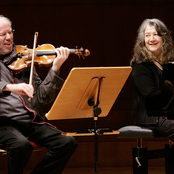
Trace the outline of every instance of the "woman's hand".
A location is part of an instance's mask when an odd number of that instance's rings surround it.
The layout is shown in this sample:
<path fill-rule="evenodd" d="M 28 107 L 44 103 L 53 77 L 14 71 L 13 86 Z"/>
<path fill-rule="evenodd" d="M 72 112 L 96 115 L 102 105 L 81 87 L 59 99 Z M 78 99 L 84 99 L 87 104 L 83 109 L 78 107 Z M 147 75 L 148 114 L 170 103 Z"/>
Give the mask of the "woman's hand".
<path fill-rule="evenodd" d="M 165 80 L 165 87 L 167 92 L 173 94 L 174 93 L 174 89 L 173 85 L 169 80 Z"/>

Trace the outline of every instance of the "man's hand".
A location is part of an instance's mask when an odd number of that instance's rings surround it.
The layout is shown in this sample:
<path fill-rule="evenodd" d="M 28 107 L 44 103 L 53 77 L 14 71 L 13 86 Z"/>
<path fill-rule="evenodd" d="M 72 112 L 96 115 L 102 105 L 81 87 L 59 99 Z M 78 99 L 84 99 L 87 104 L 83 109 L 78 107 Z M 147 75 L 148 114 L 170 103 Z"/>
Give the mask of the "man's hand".
<path fill-rule="evenodd" d="M 64 47 L 59 47 L 61 48 L 56 48 L 55 50 L 57 54 L 57 56 L 54 60 L 53 63 L 52 68 L 54 71 L 58 71 L 62 65 L 66 60 L 68 57 L 70 53 L 70 50 L 68 48 Z"/>
<path fill-rule="evenodd" d="M 31 98 L 33 98 L 33 93 L 34 91 L 33 86 L 25 83 L 21 83 L 17 84 L 7 84 L 3 89 L 3 91 L 8 91 L 13 92 L 20 95 L 26 95 Z"/>

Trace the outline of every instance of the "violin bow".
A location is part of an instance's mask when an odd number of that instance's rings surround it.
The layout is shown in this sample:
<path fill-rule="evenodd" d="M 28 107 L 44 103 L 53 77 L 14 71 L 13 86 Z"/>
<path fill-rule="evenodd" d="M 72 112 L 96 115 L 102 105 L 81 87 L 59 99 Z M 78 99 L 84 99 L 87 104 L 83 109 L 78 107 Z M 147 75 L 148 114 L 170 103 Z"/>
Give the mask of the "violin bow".
<path fill-rule="evenodd" d="M 29 84 L 32 85 L 33 75 L 34 65 L 34 61 L 36 53 L 36 45 L 38 36 L 38 32 L 35 32 L 34 37 L 33 49 L 32 56 L 32 60 L 30 70 L 30 75 Z M 31 101 L 31 98 L 27 99 L 30 101 Z"/>

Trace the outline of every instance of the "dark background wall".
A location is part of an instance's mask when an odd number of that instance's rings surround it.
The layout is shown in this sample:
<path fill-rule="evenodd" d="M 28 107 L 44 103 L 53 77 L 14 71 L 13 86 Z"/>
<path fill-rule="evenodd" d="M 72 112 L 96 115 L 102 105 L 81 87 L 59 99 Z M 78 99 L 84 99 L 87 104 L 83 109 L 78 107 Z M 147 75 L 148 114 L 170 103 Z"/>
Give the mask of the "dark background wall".
<path fill-rule="evenodd" d="M 171 0 L 95 0 L 97 1 L 89 0 L 58 0 L 32 0 L 28 1 L 16 0 L 1 0 L 0 5 L 0 13 L 8 17 L 12 20 L 15 31 L 14 40 L 17 45 L 27 45 L 29 49 L 33 47 L 34 33 L 39 31 L 38 41 L 38 45 L 48 43 L 52 44 L 56 47 L 63 46 L 70 48 L 81 47 L 90 49 L 91 55 L 84 60 L 79 58 L 75 55 L 70 55 L 69 59 L 62 65 L 60 76 L 65 80 L 72 67 L 126 66 L 129 66 L 129 62 L 132 56 L 132 52 L 138 28 L 144 19 L 149 18 L 158 18 L 165 22 L 169 29 L 174 30 L 174 14 L 173 16 L 174 2 Z M 132 102 L 132 85 L 131 76 L 130 76 L 107 117 L 103 118 L 99 118 L 99 127 L 107 127 L 116 130 L 123 126 L 133 124 L 131 108 Z M 117 139 L 113 135 L 99 139 L 102 149 L 98 149 L 103 152 L 107 144 L 111 149 L 110 154 L 107 150 L 107 158 L 115 160 L 108 160 L 108 163 L 99 161 L 99 164 L 104 164 L 109 166 L 131 164 L 130 162 L 124 163 L 118 163 L 117 158 L 113 158 L 113 151 L 117 146 L 117 153 L 119 153 L 120 148 L 127 147 L 127 143 L 123 146 L 126 142 Z M 79 147 L 70 164 L 70 166 L 83 166 L 78 160 L 78 154 L 85 154 L 81 155 L 84 160 L 83 165 L 88 166 L 93 165 L 93 161 L 90 160 L 88 150 L 93 148 L 92 142 L 93 138 L 86 138 L 82 137 L 77 139 Z M 66 131 L 75 131 L 80 129 L 93 128 L 93 121 L 91 118 L 88 119 L 62 120 L 50 121 L 60 129 Z M 42 80 L 45 76 L 49 68 L 37 68 Z M 47 112 L 51 106 L 51 104 L 43 107 L 44 112 Z M 130 149 L 131 151 L 131 143 L 129 143 Z"/>

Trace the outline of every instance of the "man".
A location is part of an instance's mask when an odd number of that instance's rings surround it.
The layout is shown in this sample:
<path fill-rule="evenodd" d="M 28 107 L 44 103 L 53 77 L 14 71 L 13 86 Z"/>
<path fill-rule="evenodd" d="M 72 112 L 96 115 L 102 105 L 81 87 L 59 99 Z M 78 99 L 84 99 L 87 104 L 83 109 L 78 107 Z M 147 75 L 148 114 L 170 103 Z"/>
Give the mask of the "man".
<path fill-rule="evenodd" d="M 30 75 L 28 69 L 17 74 L 13 74 L 7 66 L 12 62 L 16 55 L 15 46 L 13 42 L 13 33 L 11 21 L 7 18 L 1 15 L 0 18 L 0 143 L 8 147 L 8 168 L 9 174 L 22 174 L 24 168 L 28 162 L 32 153 L 33 147 L 28 140 L 35 142 L 48 149 L 47 155 L 44 158 L 30 174 L 58 174 L 62 172 L 65 166 L 77 147 L 77 143 L 73 137 L 68 137 L 61 135 L 61 131 L 48 123 L 44 122 L 45 118 L 40 106 L 48 103 L 54 99 L 56 92 L 63 84 L 63 80 L 58 76 L 61 65 L 66 61 L 70 53 L 70 49 L 62 47 L 55 49 L 57 56 L 54 60 L 52 66 L 43 82 L 41 81 L 34 68 L 32 85 L 28 84 Z M 31 97 L 31 101 L 27 100 Z"/>

